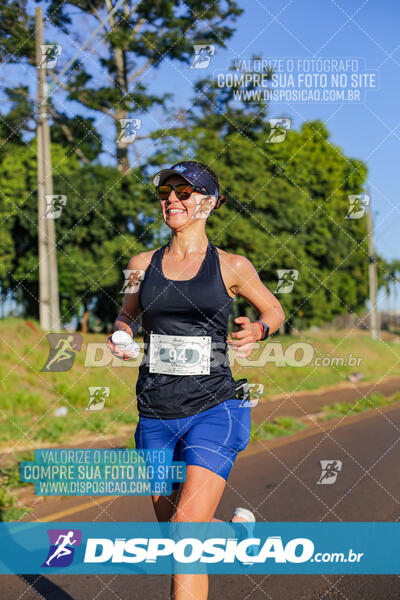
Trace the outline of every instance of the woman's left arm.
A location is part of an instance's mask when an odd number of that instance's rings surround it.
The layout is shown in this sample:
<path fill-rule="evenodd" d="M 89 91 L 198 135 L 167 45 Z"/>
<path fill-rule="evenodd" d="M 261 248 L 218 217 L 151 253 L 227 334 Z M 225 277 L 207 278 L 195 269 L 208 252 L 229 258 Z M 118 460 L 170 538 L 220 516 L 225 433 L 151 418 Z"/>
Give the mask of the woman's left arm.
<path fill-rule="evenodd" d="M 237 255 L 231 255 L 229 259 L 231 269 L 232 277 L 235 282 L 231 289 L 235 294 L 243 297 L 253 306 L 258 313 L 258 320 L 269 326 L 269 333 L 273 333 L 281 326 L 285 319 L 285 316 L 280 303 L 276 298 L 261 281 L 256 270 L 252 264 L 247 258 Z M 251 321 L 248 317 L 240 316 L 233 321 L 240 326 L 241 330 L 231 334 L 231 339 L 227 340 L 228 344 L 234 349 L 240 351 L 236 353 L 238 357 L 248 357 L 257 341 L 261 339 L 262 335 L 260 324 Z"/>

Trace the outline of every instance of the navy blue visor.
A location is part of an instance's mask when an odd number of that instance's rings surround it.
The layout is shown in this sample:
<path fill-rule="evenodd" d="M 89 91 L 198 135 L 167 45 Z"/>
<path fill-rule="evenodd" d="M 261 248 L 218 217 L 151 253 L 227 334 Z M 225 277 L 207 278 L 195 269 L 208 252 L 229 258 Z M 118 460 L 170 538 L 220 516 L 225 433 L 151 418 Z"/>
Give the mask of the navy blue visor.
<path fill-rule="evenodd" d="M 218 197 L 218 186 L 213 179 L 210 174 L 199 166 L 198 165 L 183 161 L 174 165 L 169 169 L 164 169 L 158 172 L 153 178 L 153 184 L 157 187 L 161 185 L 172 175 L 180 175 L 187 181 L 194 186 L 198 188 L 205 189 L 208 194 L 214 196 Z"/>

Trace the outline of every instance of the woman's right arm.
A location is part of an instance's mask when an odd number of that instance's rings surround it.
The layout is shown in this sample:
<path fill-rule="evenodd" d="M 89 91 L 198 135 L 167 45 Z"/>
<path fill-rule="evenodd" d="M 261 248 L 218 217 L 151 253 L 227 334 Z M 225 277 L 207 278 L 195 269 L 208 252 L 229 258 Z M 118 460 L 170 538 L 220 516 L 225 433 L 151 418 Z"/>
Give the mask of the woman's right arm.
<path fill-rule="evenodd" d="M 126 331 L 132 338 L 136 334 L 138 326 L 138 319 L 140 314 L 139 297 L 140 290 L 146 269 L 150 263 L 154 251 L 139 254 L 130 259 L 127 268 L 129 271 L 130 277 L 127 281 L 125 294 L 122 306 L 114 323 L 113 331 L 121 330 Z M 107 341 L 107 345 L 114 354 L 123 358 L 124 354 L 119 351 L 113 343 L 110 335 Z"/>

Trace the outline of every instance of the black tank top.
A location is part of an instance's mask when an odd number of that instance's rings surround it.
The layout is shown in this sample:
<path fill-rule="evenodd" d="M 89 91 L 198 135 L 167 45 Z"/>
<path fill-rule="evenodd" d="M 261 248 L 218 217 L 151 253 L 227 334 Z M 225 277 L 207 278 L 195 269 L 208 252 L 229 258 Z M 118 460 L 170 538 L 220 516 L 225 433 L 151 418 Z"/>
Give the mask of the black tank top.
<path fill-rule="evenodd" d="M 166 246 L 159 249 L 154 253 L 142 283 L 139 298 L 144 336 L 144 356 L 139 371 L 136 389 L 139 414 L 146 417 L 167 419 L 190 416 L 208 409 L 224 401 L 235 397 L 235 383 L 229 366 L 228 349 L 226 342 L 228 317 L 232 299 L 227 292 L 221 274 L 219 256 L 216 247 L 209 242 L 205 258 L 196 276 L 189 280 L 178 281 L 165 278 L 162 269 L 162 260 Z M 149 372 L 148 363 L 149 337 L 151 333 L 168 335 L 189 336 L 211 336 L 212 344 L 210 374 L 196 375 L 169 375 Z"/>

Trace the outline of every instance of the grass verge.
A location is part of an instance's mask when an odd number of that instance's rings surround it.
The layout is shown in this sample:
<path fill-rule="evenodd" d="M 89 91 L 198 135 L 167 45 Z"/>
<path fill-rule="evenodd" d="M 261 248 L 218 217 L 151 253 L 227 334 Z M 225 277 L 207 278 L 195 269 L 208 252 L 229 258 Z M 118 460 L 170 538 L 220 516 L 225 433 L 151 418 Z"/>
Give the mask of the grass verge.
<path fill-rule="evenodd" d="M 272 423 L 268 422 L 251 426 L 251 432 L 250 441 L 254 442 L 262 440 L 270 440 L 279 437 L 291 435 L 307 427 L 308 426 L 297 419 L 290 417 L 286 417 L 277 417 Z"/>
<path fill-rule="evenodd" d="M 20 481 L 20 463 L 24 461 L 34 461 L 34 452 L 26 452 L 22 454 L 14 455 L 12 462 L 6 466 L 0 468 L 0 522 L 5 522 L 18 521 L 24 517 L 31 509 L 18 505 L 18 500 L 17 495 L 12 493 L 13 490 L 30 485 Z"/>
<path fill-rule="evenodd" d="M 351 416 L 374 408 L 377 409 L 390 405 L 399 401 L 400 399 L 400 392 L 399 392 L 388 398 L 380 394 L 374 394 L 366 398 L 363 398 L 353 403 L 337 403 L 325 406 L 322 409 L 322 414 L 318 417 L 317 421 L 326 421 L 337 418 Z"/>

